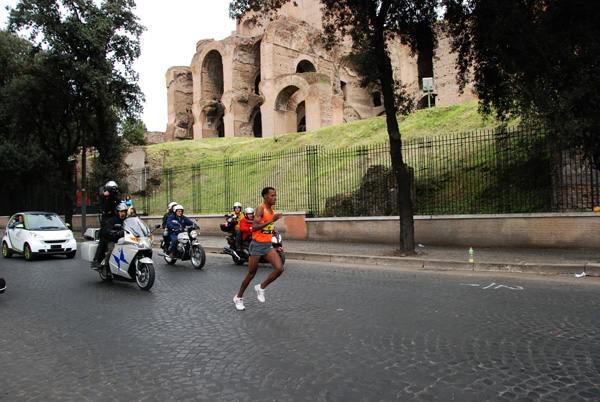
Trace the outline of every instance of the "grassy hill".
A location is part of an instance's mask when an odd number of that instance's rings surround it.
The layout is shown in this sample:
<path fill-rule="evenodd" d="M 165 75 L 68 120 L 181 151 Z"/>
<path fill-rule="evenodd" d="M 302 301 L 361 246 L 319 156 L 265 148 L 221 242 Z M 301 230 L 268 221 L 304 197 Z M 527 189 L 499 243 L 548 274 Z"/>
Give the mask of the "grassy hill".
<path fill-rule="evenodd" d="M 257 154 L 282 150 L 302 148 L 308 145 L 317 145 L 332 149 L 384 143 L 389 140 L 384 115 L 374 118 L 366 119 L 307 132 L 286 134 L 277 136 L 277 141 L 273 138 L 210 138 L 198 140 L 176 141 L 153 145 L 146 147 L 147 160 L 161 161 L 163 168 L 183 167 L 195 164 L 199 160 L 207 161 L 220 160 L 226 157 L 233 158 L 252 153 Z M 409 116 L 399 116 L 399 126 L 403 139 L 423 137 L 432 137 L 449 134 L 494 129 L 499 125 L 494 119 L 483 119 L 477 112 L 477 101 L 445 107 L 438 107 L 416 111 Z M 516 125 L 518 121 L 511 121 L 508 125 Z"/>

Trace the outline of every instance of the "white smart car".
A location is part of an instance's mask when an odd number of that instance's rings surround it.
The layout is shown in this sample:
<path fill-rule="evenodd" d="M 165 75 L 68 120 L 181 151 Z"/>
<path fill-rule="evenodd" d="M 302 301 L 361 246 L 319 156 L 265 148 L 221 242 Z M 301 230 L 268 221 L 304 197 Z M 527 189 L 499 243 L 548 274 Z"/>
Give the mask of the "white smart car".
<path fill-rule="evenodd" d="M 2 242 L 2 254 L 4 258 L 9 258 L 15 253 L 23 254 L 28 261 L 33 259 L 39 255 L 44 255 L 63 254 L 68 258 L 72 258 L 76 255 L 77 243 L 71 230 L 56 213 L 48 212 L 21 212 L 13 215 L 9 220 Z"/>

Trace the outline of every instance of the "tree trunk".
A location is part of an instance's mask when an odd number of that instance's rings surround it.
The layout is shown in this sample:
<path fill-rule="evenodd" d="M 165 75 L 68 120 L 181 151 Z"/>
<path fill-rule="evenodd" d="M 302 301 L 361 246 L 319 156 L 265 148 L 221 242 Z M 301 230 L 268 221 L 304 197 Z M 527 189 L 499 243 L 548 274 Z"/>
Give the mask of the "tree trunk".
<path fill-rule="evenodd" d="M 403 161 L 402 150 L 402 141 L 397 122 L 394 89 L 394 83 L 392 65 L 388 55 L 385 51 L 379 52 L 381 58 L 380 63 L 381 83 L 386 115 L 387 130 L 389 136 L 392 167 L 396 178 L 398 189 L 398 199 L 400 222 L 400 247 L 399 249 L 402 254 L 409 255 L 415 254 L 414 229 L 413 209 L 410 191 L 410 178 L 406 166 Z"/>
<path fill-rule="evenodd" d="M 75 206 L 73 183 L 73 178 L 74 174 L 73 165 L 67 161 L 59 162 L 59 166 L 61 178 L 61 182 L 59 185 L 60 193 L 62 193 L 65 210 L 64 212 L 65 216 L 65 222 L 72 225 L 72 220 L 74 212 Z"/>

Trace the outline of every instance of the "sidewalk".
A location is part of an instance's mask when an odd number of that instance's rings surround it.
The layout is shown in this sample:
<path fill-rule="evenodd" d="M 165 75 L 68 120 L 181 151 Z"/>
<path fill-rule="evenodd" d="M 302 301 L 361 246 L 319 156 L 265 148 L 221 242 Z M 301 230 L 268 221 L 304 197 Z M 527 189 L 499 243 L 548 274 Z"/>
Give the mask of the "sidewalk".
<path fill-rule="evenodd" d="M 580 250 L 545 249 L 514 249 L 474 248 L 474 263 L 469 263 L 468 248 L 431 247 L 426 245 L 419 245 L 416 249 L 417 255 L 401 257 L 397 251 L 398 246 L 343 242 L 329 243 L 322 242 L 284 239 L 283 246 L 287 259 L 356 264 L 363 264 L 396 267 L 432 269 L 536 273 L 545 274 L 567 274 L 572 276 L 584 272 L 590 276 L 600 276 L 600 252 Z M 224 236 L 201 236 L 200 241 L 207 253 L 221 253 L 226 241 Z"/>

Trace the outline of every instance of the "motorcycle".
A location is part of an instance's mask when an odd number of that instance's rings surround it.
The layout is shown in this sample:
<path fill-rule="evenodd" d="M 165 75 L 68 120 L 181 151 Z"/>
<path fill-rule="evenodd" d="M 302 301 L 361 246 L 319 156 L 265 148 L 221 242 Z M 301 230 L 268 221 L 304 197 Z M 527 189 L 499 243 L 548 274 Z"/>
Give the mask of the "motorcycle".
<path fill-rule="evenodd" d="M 99 268 L 92 268 L 98 271 L 101 279 L 107 283 L 113 280 L 136 282 L 140 289 L 148 290 L 152 287 L 155 280 L 155 271 L 152 258 L 152 244 L 153 238 L 152 233 L 161 225 L 156 225 L 152 232 L 138 217 L 127 217 L 122 225 L 115 225 L 115 229 L 124 231 L 124 236 L 118 239 L 108 260 L 108 268 L 106 274 L 104 269 L 107 259 L 103 259 Z M 99 228 L 88 228 L 83 236 L 90 241 L 82 243 L 82 259 L 92 262 L 99 243 Z"/>
<path fill-rule="evenodd" d="M 191 260 L 193 267 L 197 269 L 202 269 L 206 261 L 206 254 L 204 249 L 198 240 L 200 229 L 194 220 L 194 226 L 190 226 L 185 229 L 185 231 L 179 233 L 177 237 L 177 246 L 172 259 L 169 255 L 170 240 L 168 237 L 163 239 L 160 246 L 162 250 L 158 255 L 163 256 L 168 265 L 174 265 L 179 258 L 181 261 Z"/>
<path fill-rule="evenodd" d="M 221 230 L 228 233 L 226 237 L 228 245 L 223 248 L 223 253 L 231 255 L 234 263 L 237 265 L 242 265 L 249 260 L 249 247 L 250 241 L 243 240 L 240 253 L 237 252 L 237 243 L 234 234 L 235 227 L 237 223 L 237 218 L 232 214 L 225 215 L 226 221 L 220 225 Z M 274 248 L 277 252 L 281 260 L 282 264 L 285 264 L 285 253 L 282 246 L 282 237 L 275 228 L 272 231 L 272 237 L 271 241 Z M 268 262 L 262 256 L 259 262 L 264 263 Z"/>

